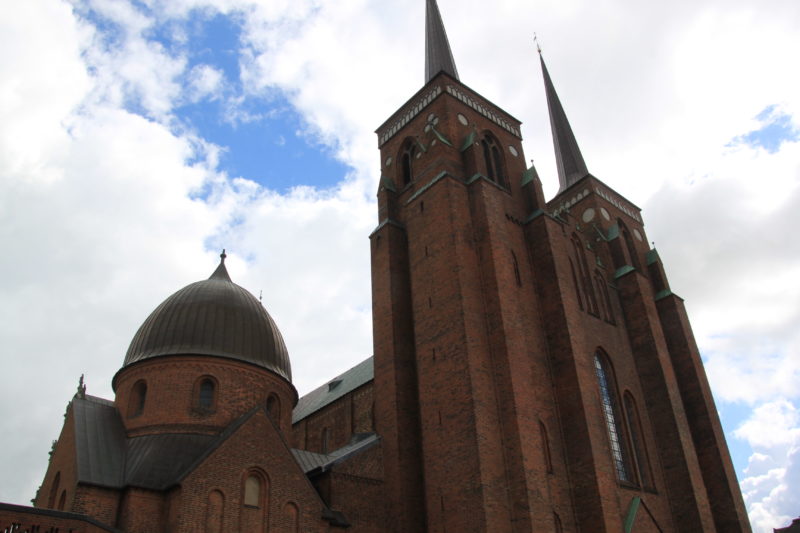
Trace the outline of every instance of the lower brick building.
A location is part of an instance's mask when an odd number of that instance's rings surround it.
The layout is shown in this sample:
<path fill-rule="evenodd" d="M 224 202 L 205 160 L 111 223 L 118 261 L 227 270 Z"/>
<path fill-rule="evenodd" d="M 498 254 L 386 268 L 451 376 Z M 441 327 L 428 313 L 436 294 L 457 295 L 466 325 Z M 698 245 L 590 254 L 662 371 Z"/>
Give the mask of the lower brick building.
<path fill-rule="evenodd" d="M 371 239 L 374 355 L 300 399 L 293 385 L 289 356 L 279 329 L 259 301 L 229 278 L 223 257 L 210 278 L 184 287 L 161 303 L 138 330 L 113 382 L 114 400 L 91 397 L 82 386 L 69 404 L 63 428 L 33 508 L 0 505 L 0 526 L 20 531 L 231 532 L 316 532 L 346 530 L 357 532 L 748 532 L 750 528 L 714 403 L 681 298 L 671 292 L 658 252 L 648 246 L 640 209 L 589 172 L 545 66 L 541 61 L 561 189 L 547 202 L 536 169 L 525 164 L 519 121 L 460 81 L 435 0 L 426 0 L 426 85 L 377 129 L 382 174 L 378 195 L 378 224 Z"/>

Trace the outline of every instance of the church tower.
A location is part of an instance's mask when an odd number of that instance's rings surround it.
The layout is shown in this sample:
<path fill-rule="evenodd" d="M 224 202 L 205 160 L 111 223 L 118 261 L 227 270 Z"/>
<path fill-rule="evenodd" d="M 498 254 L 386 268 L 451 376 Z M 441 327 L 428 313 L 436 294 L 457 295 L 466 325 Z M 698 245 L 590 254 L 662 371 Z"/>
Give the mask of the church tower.
<path fill-rule="evenodd" d="M 662 531 L 733 532 L 750 530 L 725 441 L 682 300 L 670 291 L 658 253 L 648 247 L 640 210 L 589 172 L 543 60 L 541 64 L 550 115 L 560 187 L 557 196 L 546 203 L 536 168 L 526 168 L 519 121 L 460 81 L 436 0 L 426 0 L 426 85 L 377 129 L 382 174 L 378 194 L 379 224 L 371 236 L 376 428 L 382 439 L 388 520 L 398 532 Z"/>

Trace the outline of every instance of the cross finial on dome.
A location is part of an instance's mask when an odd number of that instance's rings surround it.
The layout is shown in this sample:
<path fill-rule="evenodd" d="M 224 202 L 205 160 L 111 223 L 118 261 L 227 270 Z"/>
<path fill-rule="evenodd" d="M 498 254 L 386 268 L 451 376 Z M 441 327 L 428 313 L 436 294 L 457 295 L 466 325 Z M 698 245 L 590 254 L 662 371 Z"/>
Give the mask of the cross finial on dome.
<path fill-rule="evenodd" d="M 224 248 L 220 256 L 220 263 L 217 268 L 214 272 L 209 279 L 214 279 L 226 281 L 230 282 L 232 281 L 229 275 L 225 266 L 225 260 L 227 256 L 225 249 Z"/>

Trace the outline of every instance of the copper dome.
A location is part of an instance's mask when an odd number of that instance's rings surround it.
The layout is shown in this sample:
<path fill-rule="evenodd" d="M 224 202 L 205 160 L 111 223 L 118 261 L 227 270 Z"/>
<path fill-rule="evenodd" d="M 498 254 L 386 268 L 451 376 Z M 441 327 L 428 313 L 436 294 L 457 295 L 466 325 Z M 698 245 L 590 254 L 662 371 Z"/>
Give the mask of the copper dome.
<path fill-rule="evenodd" d="M 268 369 L 291 382 L 291 369 L 287 349 L 278 327 L 258 300 L 251 293 L 231 281 L 224 264 L 225 255 L 223 251 L 221 263 L 209 279 L 190 284 L 169 297 L 152 312 L 139 329 L 131 342 L 124 361 L 124 367 L 140 361 L 166 355 L 210 355 L 243 361 Z"/>

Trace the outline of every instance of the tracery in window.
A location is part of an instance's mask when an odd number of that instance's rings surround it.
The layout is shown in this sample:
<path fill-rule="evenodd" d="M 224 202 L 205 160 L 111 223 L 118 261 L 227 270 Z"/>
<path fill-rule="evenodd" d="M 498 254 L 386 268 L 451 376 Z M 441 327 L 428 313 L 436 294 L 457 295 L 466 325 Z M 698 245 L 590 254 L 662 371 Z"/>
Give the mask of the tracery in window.
<path fill-rule="evenodd" d="M 602 408 L 606 423 L 613 460 L 618 480 L 630 483 L 636 482 L 631 474 L 631 469 L 629 465 L 627 449 L 625 445 L 625 439 L 621 422 L 621 415 L 617 399 L 616 387 L 609 363 L 602 353 L 596 352 L 594 356 L 594 364 L 600 392 Z"/>
<path fill-rule="evenodd" d="M 597 303 L 595 293 L 591 279 L 584 249 L 580 238 L 574 233 L 571 240 L 578 265 L 578 273 L 585 298 L 587 311 L 591 314 L 598 316 Z"/>

